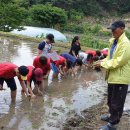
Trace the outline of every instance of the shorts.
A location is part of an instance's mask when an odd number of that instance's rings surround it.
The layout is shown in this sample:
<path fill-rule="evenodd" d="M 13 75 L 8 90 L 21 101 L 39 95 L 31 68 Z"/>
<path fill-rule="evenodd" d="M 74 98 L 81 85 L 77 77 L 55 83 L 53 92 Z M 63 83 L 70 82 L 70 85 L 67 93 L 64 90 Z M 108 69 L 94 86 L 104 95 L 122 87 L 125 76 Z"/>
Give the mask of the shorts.
<path fill-rule="evenodd" d="M 16 83 L 14 78 L 7 79 L 1 78 L 0 79 L 0 85 L 4 86 L 3 85 L 4 81 L 6 82 L 8 87 L 12 90 L 10 91 L 15 91 L 17 88 Z"/>
<path fill-rule="evenodd" d="M 55 73 L 59 73 L 59 69 L 56 67 L 54 63 L 51 63 L 50 65 L 53 72 Z"/>

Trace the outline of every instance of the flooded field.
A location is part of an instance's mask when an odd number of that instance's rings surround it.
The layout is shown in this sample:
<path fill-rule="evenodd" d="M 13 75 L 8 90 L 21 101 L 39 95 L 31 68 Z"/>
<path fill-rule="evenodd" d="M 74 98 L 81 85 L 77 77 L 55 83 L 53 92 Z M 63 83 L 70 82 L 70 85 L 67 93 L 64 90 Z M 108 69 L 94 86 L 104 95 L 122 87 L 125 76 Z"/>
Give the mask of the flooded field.
<path fill-rule="evenodd" d="M 37 97 L 36 99 L 30 100 L 24 96 L 26 95 L 21 94 L 21 88 L 16 78 L 18 87 L 17 92 L 17 97 L 16 104 L 11 104 L 10 99 L 10 90 L 6 86 L 6 84 L 4 84 L 5 91 L 0 91 L 0 129 L 3 130 L 63 130 L 63 125 L 68 117 L 73 113 L 84 119 L 85 117 L 82 111 L 90 108 L 99 104 L 104 100 L 104 94 L 106 90 L 107 86 L 104 80 L 104 75 L 102 72 L 98 72 L 90 70 L 85 71 L 81 70 L 76 77 L 72 78 L 73 77 L 68 77 L 64 79 L 60 83 L 56 81 L 48 88 L 46 80 L 44 84 L 47 88 L 43 97 Z M 0 46 L 1 44 L 0 53 L 0 62 L 10 62 L 14 63 L 18 65 L 32 65 L 33 60 L 37 53 L 37 43 L 31 43 L 23 41 L 1 38 L 0 39 Z M 130 104 L 127 103 L 127 107 L 128 109 Z M 54 47 L 53 49 L 59 49 Z M 74 127 L 73 130 L 77 130 Z M 63 51 L 68 51 L 67 49 Z"/>

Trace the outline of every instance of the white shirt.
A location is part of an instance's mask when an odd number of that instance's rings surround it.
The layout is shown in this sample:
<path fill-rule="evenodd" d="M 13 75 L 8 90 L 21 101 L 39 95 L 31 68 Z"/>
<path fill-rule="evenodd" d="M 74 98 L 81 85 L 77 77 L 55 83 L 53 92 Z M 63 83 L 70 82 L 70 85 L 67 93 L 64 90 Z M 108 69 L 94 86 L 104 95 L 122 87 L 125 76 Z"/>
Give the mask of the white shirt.
<path fill-rule="evenodd" d="M 88 54 L 87 54 L 84 52 L 79 52 L 79 58 L 81 58 L 83 63 L 86 64 L 87 62 L 87 60 Z"/>
<path fill-rule="evenodd" d="M 43 49 L 43 53 L 50 53 L 52 46 L 51 44 L 47 44 L 45 41 L 45 47 Z"/>

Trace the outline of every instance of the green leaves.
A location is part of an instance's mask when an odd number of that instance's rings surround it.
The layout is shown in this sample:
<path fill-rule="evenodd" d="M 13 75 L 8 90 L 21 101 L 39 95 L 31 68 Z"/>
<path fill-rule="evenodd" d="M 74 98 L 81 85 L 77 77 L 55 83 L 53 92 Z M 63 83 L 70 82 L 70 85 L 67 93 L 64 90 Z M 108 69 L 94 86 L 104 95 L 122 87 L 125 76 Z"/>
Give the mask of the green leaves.
<path fill-rule="evenodd" d="M 52 5 L 48 4 L 46 5 L 36 5 L 32 6 L 31 10 L 30 8 L 31 15 L 33 20 L 40 22 L 42 25 L 42 26 L 47 27 L 53 27 L 58 24 L 60 24 L 62 26 L 66 23 L 67 19 L 67 17 L 64 10 L 61 9 L 57 7 L 53 7 Z"/>
<path fill-rule="evenodd" d="M 27 11 L 23 8 L 21 8 L 17 5 L 12 3 L 11 4 L 7 4 L 0 7 L 0 19 L 1 17 L 0 22 L 0 30 L 3 31 L 8 32 L 14 29 L 19 28 L 19 26 L 22 26 L 22 24 L 27 15 L 26 12 Z"/>
<path fill-rule="evenodd" d="M 14 0 L 0 0 L 0 6 L 2 4 L 6 4 L 14 2 Z"/>

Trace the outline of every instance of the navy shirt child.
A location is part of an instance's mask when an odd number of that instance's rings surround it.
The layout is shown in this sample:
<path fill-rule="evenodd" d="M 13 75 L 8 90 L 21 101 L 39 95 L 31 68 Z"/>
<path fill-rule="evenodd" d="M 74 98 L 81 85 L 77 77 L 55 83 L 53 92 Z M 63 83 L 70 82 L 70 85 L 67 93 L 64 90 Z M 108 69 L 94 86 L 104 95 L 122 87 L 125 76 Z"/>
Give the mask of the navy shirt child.
<path fill-rule="evenodd" d="M 67 60 L 68 60 L 72 62 L 72 66 L 74 67 L 76 62 L 76 58 L 73 56 L 67 53 L 62 53 L 61 56 L 65 58 Z"/>
<path fill-rule="evenodd" d="M 81 49 L 80 45 L 78 45 L 74 43 L 71 47 L 69 54 L 72 54 L 70 55 L 74 56 L 72 52 L 73 50 L 76 56 L 77 56 L 79 52 Z"/>
<path fill-rule="evenodd" d="M 38 47 L 38 49 L 43 51 L 43 54 L 46 54 L 51 52 L 52 44 L 45 43 L 47 42 L 45 41 L 44 41 L 40 43 Z"/>

